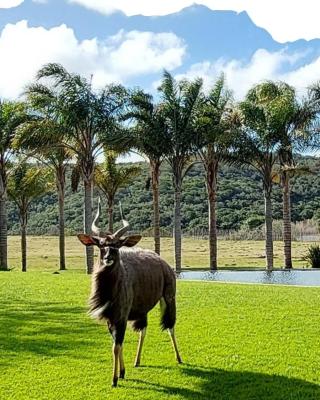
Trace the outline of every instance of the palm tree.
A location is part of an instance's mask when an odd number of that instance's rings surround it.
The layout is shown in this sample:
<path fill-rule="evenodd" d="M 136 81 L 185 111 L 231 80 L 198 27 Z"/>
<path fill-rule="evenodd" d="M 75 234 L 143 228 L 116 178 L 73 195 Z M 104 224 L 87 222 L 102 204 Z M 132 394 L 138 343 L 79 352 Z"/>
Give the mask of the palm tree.
<path fill-rule="evenodd" d="M 269 270 L 273 269 L 272 205 L 271 197 L 274 171 L 274 167 L 277 159 L 277 152 L 279 148 L 281 139 L 280 127 L 283 123 L 284 116 L 279 111 L 284 100 L 280 93 L 268 82 L 264 82 L 253 87 L 247 94 L 243 102 L 239 106 L 243 119 L 243 127 L 242 134 L 239 138 L 239 157 L 241 161 L 250 165 L 258 171 L 262 178 L 265 203 L 266 246 L 266 266 Z"/>
<path fill-rule="evenodd" d="M 65 218 L 64 214 L 65 198 L 66 172 L 70 158 L 70 152 L 65 148 L 61 147 L 56 149 L 49 154 L 45 155 L 47 161 L 48 166 L 53 170 L 55 174 L 55 178 L 56 188 L 58 196 L 59 218 L 59 248 L 60 270 L 66 270 L 65 247 Z"/>
<path fill-rule="evenodd" d="M 209 209 L 209 240 L 210 270 L 217 270 L 217 236 L 216 215 L 217 181 L 218 169 L 221 162 L 229 159 L 230 149 L 233 143 L 232 132 L 232 125 L 233 127 L 231 104 L 232 97 L 230 91 L 226 89 L 224 76 L 223 75 L 218 78 L 208 95 L 204 95 L 198 111 L 197 121 L 198 137 L 198 154 L 204 167 Z"/>
<path fill-rule="evenodd" d="M 41 110 L 39 108 L 37 118 L 20 125 L 17 130 L 13 144 L 22 151 L 26 150 L 29 155 L 37 159 L 47 166 L 52 169 L 55 175 L 56 186 L 58 198 L 59 212 L 59 248 L 60 270 L 66 270 L 65 251 L 65 227 L 64 206 L 65 198 L 66 170 L 68 165 L 72 157 L 70 150 L 62 146 L 58 147 L 53 147 L 44 146 L 35 141 L 33 137 L 39 137 L 42 131 L 44 135 L 48 135 L 52 132 L 59 129 L 58 123 L 55 119 L 55 115 L 45 114 L 41 114 Z M 37 105 L 32 103 L 32 97 L 30 103 L 37 110 Z"/>
<path fill-rule="evenodd" d="M 167 148 L 167 135 L 164 117 L 161 111 L 161 104 L 154 103 L 152 96 L 140 90 L 136 90 L 130 97 L 130 111 L 125 118 L 133 118 L 136 122 L 135 126 L 131 130 L 133 134 L 133 146 L 141 153 L 146 156 L 149 162 L 153 200 L 153 214 L 154 242 L 155 252 L 160 255 L 161 246 L 160 241 L 160 226 L 159 195 L 160 170 Z"/>
<path fill-rule="evenodd" d="M 7 186 L 12 157 L 15 151 L 13 148 L 12 143 L 15 135 L 15 131 L 17 127 L 28 118 L 25 104 L 18 102 L 14 102 L 0 101 L 0 270 L 8 270 L 7 251 Z"/>
<path fill-rule="evenodd" d="M 292 268 L 291 243 L 291 219 L 290 184 L 290 179 L 293 175 L 307 172 L 305 167 L 296 165 L 294 160 L 293 151 L 305 144 L 309 135 L 308 130 L 315 115 L 314 108 L 308 100 L 298 101 L 295 89 L 291 86 L 283 82 L 276 82 L 268 81 L 263 83 L 264 93 L 265 97 L 263 101 L 268 104 L 269 120 L 270 127 L 279 137 L 279 146 L 278 153 L 280 168 L 280 179 L 282 188 L 283 206 L 283 230 L 284 252 L 284 266 L 289 269 Z"/>
<path fill-rule="evenodd" d="M 98 165 L 95 170 L 95 182 L 101 191 L 103 192 L 107 199 L 108 209 L 108 229 L 112 234 L 113 230 L 113 213 L 114 207 L 115 197 L 117 193 L 120 188 L 128 186 L 141 171 L 141 168 L 137 166 L 132 166 L 128 167 L 116 165 L 116 159 L 118 155 L 115 151 L 107 150 L 109 151 L 105 151 L 105 161 L 102 166 Z"/>
<path fill-rule="evenodd" d="M 284 265 L 286 269 L 292 269 L 292 247 L 291 218 L 291 214 L 290 181 L 293 177 L 300 176 L 310 175 L 314 173 L 308 166 L 295 163 L 292 153 L 290 159 L 286 158 L 286 163 L 284 158 L 281 159 L 282 155 L 281 153 L 284 149 L 280 148 L 279 153 L 279 163 L 280 161 L 279 169 L 274 170 L 273 178 L 273 182 L 279 184 L 282 189 L 283 213 L 283 231 L 284 253 Z"/>
<path fill-rule="evenodd" d="M 196 137 L 195 119 L 197 106 L 200 97 L 200 93 L 202 85 L 202 79 L 197 79 L 191 83 L 185 80 L 177 82 L 169 72 L 165 71 L 159 90 L 162 98 L 161 111 L 165 120 L 165 127 L 167 135 L 167 148 L 165 158 L 171 167 L 174 192 L 174 247 L 175 267 L 177 271 L 181 271 L 181 195 L 183 178 L 190 166 L 195 147 Z"/>
<path fill-rule="evenodd" d="M 279 160 L 281 168 L 280 176 L 280 180 L 282 188 L 283 214 L 283 231 L 284 253 L 284 264 L 286 269 L 292 269 L 292 250 L 291 252 L 292 244 L 291 215 L 290 181 L 290 179 L 295 169 L 295 165 L 292 152 L 292 144 L 280 146 L 279 155 Z"/>
<path fill-rule="evenodd" d="M 60 64 L 51 63 L 46 65 L 39 70 L 37 76 L 37 83 L 29 86 L 26 91 L 29 98 L 38 108 L 49 111 L 55 115 L 55 119 L 58 123 L 53 130 L 45 130 L 46 134 L 42 131 L 35 133 L 33 140 L 37 141 L 39 145 L 64 147 L 75 155 L 77 163 L 84 185 L 84 233 L 91 233 L 92 212 L 93 182 L 96 158 L 111 137 L 114 141 L 119 129 L 118 118 L 122 111 L 126 100 L 126 90 L 120 85 L 109 85 L 97 93 L 92 89 L 91 82 L 77 74 L 70 73 Z M 93 268 L 93 247 L 86 247 L 86 265 L 87 273 L 91 273 Z"/>
<path fill-rule="evenodd" d="M 290 179 L 296 175 L 307 174 L 311 173 L 308 167 L 296 165 L 293 154 L 294 149 L 303 149 L 307 147 L 312 135 L 311 136 L 310 128 L 316 115 L 316 110 L 313 105 L 309 100 L 298 101 L 294 88 L 284 83 L 274 83 L 283 99 L 279 107 L 279 111 L 283 116 L 283 123 L 279 130 L 281 137 L 279 152 L 280 178 L 282 189 L 283 213 L 283 231 L 284 253 L 284 266 L 288 269 L 292 269 L 291 240 L 291 210 L 290 187 Z"/>
<path fill-rule="evenodd" d="M 50 177 L 47 171 L 42 168 L 32 167 L 28 166 L 25 162 L 20 162 L 9 179 L 8 186 L 8 193 L 10 198 L 14 201 L 18 208 L 21 228 L 21 241 L 22 263 L 22 271 L 26 273 L 27 267 L 27 245 L 26 240 L 28 215 L 28 211 L 31 203 L 35 198 L 40 196 L 50 189 Z"/>

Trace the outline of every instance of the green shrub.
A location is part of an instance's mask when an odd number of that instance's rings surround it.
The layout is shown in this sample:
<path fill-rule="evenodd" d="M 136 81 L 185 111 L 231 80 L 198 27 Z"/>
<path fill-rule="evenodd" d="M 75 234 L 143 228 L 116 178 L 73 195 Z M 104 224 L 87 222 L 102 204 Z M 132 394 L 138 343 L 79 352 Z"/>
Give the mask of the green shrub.
<path fill-rule="evenodd" d="M 308 251 L 305 257 L 304 256 L 304 260 L 306 260 L 312 268 L 320 268 L 320 246 L 318 245 L 311 245 L 308 249 Z"/>
<path fill-rule="evenodd" d="M 263 225 L 265 221 L 265 217 L 260 215 L 251 215 L 253 216 L 249 216 L 244 222 L 242 228 L 249 229 L 249 230 L 258 228 L 262 225 Z"/>

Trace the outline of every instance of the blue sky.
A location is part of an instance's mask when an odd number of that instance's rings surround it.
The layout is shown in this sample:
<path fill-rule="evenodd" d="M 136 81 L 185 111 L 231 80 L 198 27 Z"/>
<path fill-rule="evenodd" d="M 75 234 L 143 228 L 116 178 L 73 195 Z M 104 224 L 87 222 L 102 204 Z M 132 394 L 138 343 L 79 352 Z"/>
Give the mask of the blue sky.
<path fill-rule="evenodd" d="M 198 6 L 192 6 L 194 1 L 182 0 L 141 1 L 109 0 L 0 0 L 0 98 L 17 98 L 21 93 L 25 84 L 32 81 L 36 71 L 46 62 L 60 62 L 69 70 L 77 72 L 89 77 L 93 73 L 93 85 L 99 87 L 111 82 L 120 82 L 130 86 L 141 86 L 150 91 L 155 91 L 163 69 L 167 69 L 177 77 L 203 77 L 206 88 L 210 86 L 219 74 L 224 70 L 230 88 L 234 90 L 236 99 L 241 99 L 251 85 L 265 79 L 285 80 L 296 87 L 299 93 L 303 93 L 306 87 L 320 77 L 320 25 L 318 21 L 320 8 L 318 0 L 293 1 L 257 0 L 203 0 L 197 2 Z"/>

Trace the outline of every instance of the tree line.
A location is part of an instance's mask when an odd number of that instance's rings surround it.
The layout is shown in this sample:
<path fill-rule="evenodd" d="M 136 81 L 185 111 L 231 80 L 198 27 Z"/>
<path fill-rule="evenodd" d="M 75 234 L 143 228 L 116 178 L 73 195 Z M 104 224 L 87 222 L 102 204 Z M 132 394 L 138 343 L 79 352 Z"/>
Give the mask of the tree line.
<path fill-rule="evenodd" d="M 178 272 L 181 268 L 181 234 L 182 218 L 181 211 L 182 189 L 186 174 L 198 163 L 203 165 L 209 210 L 208 216 L 210 269 L 217 269 L 217 210 L 218 174 L 223 163 L 239 167 L 250 166 L 261 179 L 265 204 L 266 248 L 266 268 L 273 269 L 272 210 L 272 190 L 275 183 L 281 183 L 283 208 L 284 266 L 292 269 L 291 250 L 291 222 L 290 181 L 294 175 L 309 173 L 308 168 L 299 165 L 294 156 L 295 152 L 318 147 L 318 120 L 320 100 L 320 85 L 316 83 L 308 89 L 306 98 L 299 98 L 294 88 L 283 82 L 266 81 L 253 86 L 241 102 L 235 102 L 222 74 L 210 90 L 204 91 L 202 79 L 178 81 L 165 70 L 156 98 L 140 89 L 128 89 L 121 85 L 110 84 L 100 90 L 93 90 L 90 79 L 69 72 L 61 65 L 52 63 L 44 66 L 38 71 L 35 81 L 24 90 L 24 101 L 14 102 L 4 101 L 0 102 L 0 269 L 9 269 L 7 258 L 7 195 L 14 200 L 19 209 L 22 237 L 23 270 L 27 269 L 25 237 L 28 207 L 31 199 L 46 190 L 55 183 L 59 205 L 59 231 L 60 269 L 65 269 L 65 234 L 64 211 L 66 172 L 68 166 L 72 166 L 71 185 L 75 190 L 81 181 L 84 188 L 84 232 L 90 235 L 93 216 L 93 189 L 96 185 L 107 198 L 109 214 L 109 230 L 113 230 L 113 210 L 115 194 L 121 186 L 129 183 L 139 172 L 136 167 L 126 168 L 116 166 L 116 155 L 130 151 L 135 151 L 145 156 L 149 163 L 153 205 L 154 251 L 161 254 L 159 188 L 161 168 L 164 162 L 169 168 L 174 196 L 173 229 L 175 267 Z M 89 246 L 86 250 L 86 271 L 91 274 L 93 266 L 93 251 Z M 30 163 L 30 158 L 47 166 L 40 170 Z M 99 166 L 97 161 L 100 154 L 104 154 L 104 163 Z"/>
<path fill-rule="evenodd" d="M 240 168 L 236 165 L 230 165 L 223 163 L 218 174 L 217 207 L 217 228 L 220 237 L 238 232 L 245 237 L 247 231 L 250 238 L 257 229 L 260 238 L 263 233 L 264 215 L 264 205 L 262 193 L 262 184 L 259 176 L 251 167 L 244 167 Z M 114 230 L 118 228 L 121 223 L 119 208 L 119 202 L 121 202 L 124 213 L 130 222 L 132 230 L 145 236 L 153 236 L 152 220 L 152 192 L 148 164 L 143 161 L 134 163 L 116 164 L 116 171 L 133 166 L 139 173 L 132 178 L 131 183 L 126 182 L 117 190 L 112 211 Z M 207 237 L 208 231 L 208 210 L 206 189 L 204 183 L 204 173 L 201 164 L 197 164 L 187 172 L 182 189 L 182 228 L 183 236 L 197 236 L 196 232 L 201 236 Z M 312 156 L 297 156 L 298 163 L 309 169 L 311 173 L 305 174 L 298 174 L 292 178 L 291 192 L 292 208 L 292 223 L 314 219 L 315 228 L 320 215 L 320 185 L 319 160 Z M 50 190 L 36 198 L 30 203 L 28 221 L 28 235 L 58 235 L 58 198 L 54 185 L 51 184 Z M 73 236 L 82 231 L 83 221 L 82 209 L 83 199 L 83 187 L 80 181 L 77 191 L 72 191 L 71 182 L 72 164 L 66 168 L 65 213 L 65 235 Z M 161 176 L 159 188 L 160 228 L 162 236 L 172 236 L 172 214 L 173 194 L 169 166 L 164 162 L 161 167 Z M 277 233 L 277 237 L 282 237 L 280 230 L 282 223 L 282 191 L 280 183 L 275 183 L 272 195 L 273 216 L 277 226 L 273 226 L 273 231 Z M 7 205 L 8 215 L 8 229 L 9 235 L 20 235 L 20 224 L 16 205 L 10 198 Z M 107 227 L 109 222 L 110 207 L 104 194 L 95 184 L 94 193 L 94 210 L 99 194 L 102 200 L 101 226 Z M 98 167 L 103 168 L 104 162 L 99 159 Z M 109 176 L 109 181 L 113 187 L 113 177 Z"/>

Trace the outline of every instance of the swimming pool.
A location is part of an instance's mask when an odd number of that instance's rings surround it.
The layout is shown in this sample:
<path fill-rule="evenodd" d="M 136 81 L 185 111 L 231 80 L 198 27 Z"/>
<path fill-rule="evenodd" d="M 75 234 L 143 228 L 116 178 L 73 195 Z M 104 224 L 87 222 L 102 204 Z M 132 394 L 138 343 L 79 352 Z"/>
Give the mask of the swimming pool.
<path fill-rule="evenodd" d="M 215 271 L 201 270 L 185 271 L 185 270 L 180 273 L 177 273 L 177 279 L 186 280 L 214 281 L 225 282 L 248 283 L 276 284 L 306 286 L 320 286 L 320 270 L 284 270 L 266 271 L 262 270 L 256 271 L 239 271 L 221 270 Z"/>

